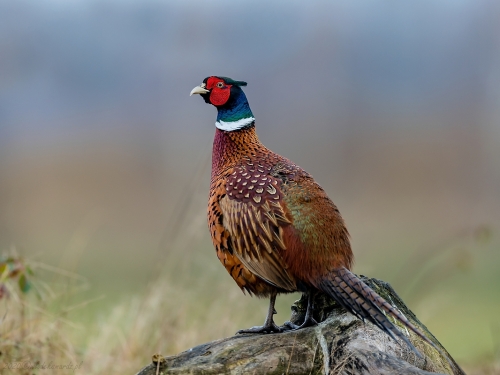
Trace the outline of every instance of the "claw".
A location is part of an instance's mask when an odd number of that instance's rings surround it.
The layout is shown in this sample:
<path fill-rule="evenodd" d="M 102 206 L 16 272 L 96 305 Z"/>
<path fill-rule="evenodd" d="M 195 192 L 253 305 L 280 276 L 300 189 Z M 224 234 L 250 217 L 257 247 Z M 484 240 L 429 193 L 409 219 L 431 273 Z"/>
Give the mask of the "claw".
<path fill-rule="evenodd" d="M 304 321 L 301 325 L 297 325 L 289 321 L 286 321 L 283 326 L 279 327 L 284 331 L 293 331 L 308 327 L 314 326 L 318 324 L 318 322 L 311 316 L 304 320 Z"/>
<path fill-rule="evenodd" d="M 260 334 L 266 334 L 279 333 L 283 332 L 283 329 L 275 324 L 273 321 L 270 325 L 256 326 L 252 327 L 248 329 L 244 329 L 237 331 L 237 334 L 253 333 Z"/>
<path fill-rule="evenodd" d="M 300 326 L 297 325 L 289 321 L 286 321 L 280 328 L 285 331 L 291 331 L 299 329 Z"/>

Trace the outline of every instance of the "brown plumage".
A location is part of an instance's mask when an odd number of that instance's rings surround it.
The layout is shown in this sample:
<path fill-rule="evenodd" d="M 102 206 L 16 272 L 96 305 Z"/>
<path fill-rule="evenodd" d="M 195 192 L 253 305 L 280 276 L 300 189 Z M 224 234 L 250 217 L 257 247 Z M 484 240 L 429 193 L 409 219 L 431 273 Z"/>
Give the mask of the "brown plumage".
<path fill-rule="evenodd" d="M 284 330 L 273 323 L 274 303 L 277 294 L 302 291 L 311 295 L 317 291 L 324 292 L 336 300 L 347 310 L 359 318 L 373 323 L 392 337 L 399 337 L 415 350 L 406 337 L 385 316 L 390 314 L 434 347 L 433 343 L 428 339 L 403 316 L 350 271 L 354 261 L 347 229 L 337 208 L 322 189 L 309 174 L 289 160 L 267 149 L 259 140 L 255 131 L 255 122 L 241 87 L 247 83 L 216 76 L 204 79 L 203 84 L 193 90 L 190 94 L 199 94 L 218 109 L 217 126 L 213 145 L 211 182 L 208 209 L 208 222 L 211 236 L 219 259 L 231 276 L 242 290 L 260 297 L 270 297 L 270 308 L 264 325 L 239 332 L 278 332 Z M 310 297 L 305 322 L 299 328 L 315 324 L 312 314 L 312 298 Z"/>

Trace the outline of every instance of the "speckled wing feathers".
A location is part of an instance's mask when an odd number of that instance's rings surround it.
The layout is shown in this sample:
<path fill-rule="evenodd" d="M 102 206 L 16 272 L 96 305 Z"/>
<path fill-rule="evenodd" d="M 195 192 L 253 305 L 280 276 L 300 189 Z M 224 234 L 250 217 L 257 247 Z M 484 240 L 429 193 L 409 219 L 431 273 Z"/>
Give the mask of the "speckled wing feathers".
<path fill-rule="evenodd" d="M 247 269 L 235 254 L 234 247 L 229 233 L 225 228 L 223 224 L 223 216 L 220 205 L 220 201 L 226 196 L 225 185 L 225 180 L 218 180 L 213 182 L 209 200 L 208 213 L 208 223 L 213 243 L 219 260 L 237 284 L 243 291 L 260 296 L 269 296 L 272 292 L 276 288 L 256 276 Z"/>
<path fill-rule="evenodd" d="M 226 195 L 220 201 L 224 227 L 229 232 L 235 254 L 250 271 L 267 282 L 279 288 L 290 291 L 296 290 L 296 283 L 294 279 L 289 273 L 280 252 L 287 250 L 283 238 L 283 226 L 291 224 L 291 220 L 287 216 L 286 209 L 281 201 L 282 195 L 277 180 L 267 174 L 270 169 L 259 164 L 254 165 L 250 160 L 245 160 L 244 164 L 236 166 L 226 181 Z"/>

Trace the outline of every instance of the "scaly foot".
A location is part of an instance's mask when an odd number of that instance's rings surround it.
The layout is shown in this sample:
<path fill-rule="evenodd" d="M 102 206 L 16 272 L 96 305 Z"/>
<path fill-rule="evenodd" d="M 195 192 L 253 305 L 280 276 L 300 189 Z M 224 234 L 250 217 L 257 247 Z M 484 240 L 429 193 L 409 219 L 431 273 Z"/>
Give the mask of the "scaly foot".
<path fill-rule="evenodd" d="M 237 331 L 237 334 L 252 333 L 268 334 L 277 333 L 283 332 L 282 328 L 278 326 L 273 322 L 269 323 L 271 324 L 266 324 L 262 326 L 255 326 L 251 328 L 247 329 L 244 329 Z"/>
<path fill-rule="evenodd" d="M 308 302 L 305 316 L 304 321 L 301 325 L 297 325 L 289 321 L 285 322 L 283 326 L 280 327 L 283 331 L 288 330 L 297 330 L 299 329 L 317 325 L 317 321 L 314 319 L 313 314 L 314 309 L 313 305 L 314 297 L 316 293 L 314 292 L 308 292 Z"/>
<path fill-rule="evenodd" d="M 304 328 L 314 326 L 318 324 L 316 320 L 311 316 L 310 317 L 305 319 L 303 323 L 301 325 L 297 325 L 289 321 L 286 321 L 283 326 L 279 327 L 284 331 L 293 331 Z"/>
<path fill-rule="evenodd" d="M 274 307 L 276 298 L 276 294 L 272 294 L 270 298 L 270 302 L 265 322 L 263 326 L 257 326 L 247 329 L 239 330 L 236 334 L 249 333 L 263 333 L 267 334 L 272 333 L 279 333 L 283 331 L 280 327 L 275 324 L 273 320 L 273 315 L 277 313 Z"/>

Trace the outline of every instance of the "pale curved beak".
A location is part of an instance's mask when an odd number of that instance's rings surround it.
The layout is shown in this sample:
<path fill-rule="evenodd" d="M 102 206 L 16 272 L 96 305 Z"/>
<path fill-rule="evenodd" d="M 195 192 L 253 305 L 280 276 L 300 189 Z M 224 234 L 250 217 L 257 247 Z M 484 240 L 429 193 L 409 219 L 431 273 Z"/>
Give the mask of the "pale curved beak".
<path fill-rule="evenodd" d="M 210 92 L 204 88 L 205 84 L 206 83 L 203 83 L 199 86 L 197 86 L 191 90 L 190 95 L 191 97 L 194 94 L 204 94 Z"/>

